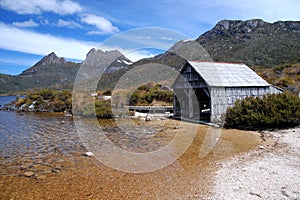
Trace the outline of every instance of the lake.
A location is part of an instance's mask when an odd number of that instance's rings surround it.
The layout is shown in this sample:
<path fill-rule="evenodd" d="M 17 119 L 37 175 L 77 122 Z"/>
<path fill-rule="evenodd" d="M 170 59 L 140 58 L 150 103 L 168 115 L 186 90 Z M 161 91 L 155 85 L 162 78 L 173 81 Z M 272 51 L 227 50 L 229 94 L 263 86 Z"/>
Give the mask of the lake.
<path fill-rule="evenodd" d="M 177 199 L 181 198 L 186 199 L 204 198 L 210 196 L 210 187 L 213 182 L 213 173 L 218 166 L 218 161 L 256 147 L 260 140 L 258 135 L 252 132 L 233 130 L 224 130 L 215 147 L 203 158 L 199 157 L 199 152 L 209 128 L 208 126 L 181 122 L 188 127 L 197 127 L 196 135 L 186 152 L 174 162 L 158 170 L 142 173 L 130 173 L 117 170 L 107 166 L 93 157 L 82 156 L 87 150 L 77 132 L 73 117 L 65 117 L 63 113 L 21 113 L 10 111 L 0 111 L 0 199 Z M 177 131 L 183 129 L 181 133 L 188 133 L 180 125 L 180 121 L 174 120 L 155 120 L 148 122 L 136 119 L 133 124 L 139 128 L 129 126 L 125 129 L 120 129 L 114 120 L 99 120 L 98 122 L 106 132 L 107 138 L 115 145 L 128 151 L 141 152 L 154 151 L 168 144 L 174 137 Z M 15 97 L 0 97 L 0 105 L 10 101 Z M 86 126 L 91 127 L 95 126 L 87 119 Z M 103 149 L 106 153 L 110 153 L 111 149 Z M 160 162 L 155 159 L 150 162 Z M 96 141 L 98 145 L 103 141 Z M 115 156 L 112 152 L 111 156 Z"/>

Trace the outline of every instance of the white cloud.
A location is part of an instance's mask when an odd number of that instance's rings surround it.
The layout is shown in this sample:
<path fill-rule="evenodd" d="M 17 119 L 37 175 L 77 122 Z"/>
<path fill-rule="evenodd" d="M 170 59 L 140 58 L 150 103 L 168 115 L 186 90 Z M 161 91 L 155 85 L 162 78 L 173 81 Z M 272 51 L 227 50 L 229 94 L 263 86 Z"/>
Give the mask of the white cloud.
<path fill-rule="evenodd" d="M 128 52 L 124 54 L 127 58 L 134 62 L 135 62 L 144 58 L 148 58 L 153 57 L 157 54 L 153 54 L 153 53 L 149 51 L 144 50 L 142 51 L 133 51 L 128 53 Z"/>
<path fill-rule="evenodd" d="M 56 26 L 61 27 L 63 27 L 72 28 L 70 29 L 75 28 L 82 28 L 82 26 L 78 23 L 74 21 L 69 21 L 61 19 L 59 19 L 56 24 Z"/>
<path fill-rule="evenodd" d="M 84 60 L 87 53 L 93 48 L 98 48 L 105 51 L 110 50 L 118 50 L 126 56 L 132 61 L 136 61 L 143 58 L 150 57 L 154 56 L 153 52 L 147 50 L 137 49 L 124 48 L 119 46 L 114 46 L 100 45 L 93 42 L 83 41 L 76 40 L 68 38 L 57 37 L 47 34 L 41 34 L 33 31 L 25 30 L 20 29 L 13 26 L 4 24 L 0 22 L 0 48 L 3 49 L 39 55 L 46 55 L 51 52 L 55 52 L 59 56 L 71 59 Z"/>
<path fill-rule="evenodd" d="M 20 22 L 13 22 L 12 24 L 13 26 L 22 27 L 37 27 L 40 25 L 38 24 L 32 19 L 29 19 L 31 20 Z"/>
<path fill-rule="evenodd" d="M 81 17 L 81 19 L 82 22 L 95 26 L 98 30 L 99 31 L 93 31 L 89 33 L 92 34 L 101 34 L 114 33 L 119 32 L 119 29 L 115 26 L 113 26 L 111 22 L 108 20 L 100 16 L 97 16 L 92 14 L 88 14 Z"/>
<path fill-rule="evenodd" d="M 18 28 L 1 23 L 0 24 L 0 48 L 10 50 L 28 53 L 40 55 L 46 55 L 50 52 L 54 52 L 63 57 L 77 59 L 81 60 L 85 59 L 85 56 L 90 49 L 95 48 L 96 44 L 91 42 L 81 41 L 76 40 L 68 38 L 55 37 L 51 35 L 46 34 L 42 34 L 31 31 L 18 29 Z"/>
<path fill-rule="evenodd" d="M 161 40 L 174 41 L 175 41 L 174 38 L 170 37 L 160 37 Z"/>
<path fill-rule="evenodd" d="M 91 35 L 103 35 L 103 32 L 101 31 L 90 31 L 86 34 Z"/>
<path fill-rule="evenodd" d="M 51 12 L 62 15 L 71 14 L 73 14 L 81 11 L 82 7 L 78 4 L 70 0 L 64 0 L 62 1 L 54 0 L 5 0 L 0 0 L 0 6 L 5 9 L 13 11 L 19 14 L 39 14 L 43 12 Z"/>

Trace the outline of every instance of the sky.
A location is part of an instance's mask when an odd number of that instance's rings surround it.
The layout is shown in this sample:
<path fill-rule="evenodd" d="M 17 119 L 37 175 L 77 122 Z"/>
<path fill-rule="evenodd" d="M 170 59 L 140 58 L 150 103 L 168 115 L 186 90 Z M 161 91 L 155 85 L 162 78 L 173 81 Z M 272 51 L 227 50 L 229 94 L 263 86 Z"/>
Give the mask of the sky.
<path fill-rule="evenodd" d="M 118 49 L 130 59 L 134 61 L 142 58 L 151 56 L 172 46 L 178 40 L 197 37 L 214 27 L 217 22 L 224 19 L 237 20 L 260 19 L 269 22 L 292 20 L 300 21 L 300 5 L 299 0 L 185 0 L 130 0 L 126 1 L 118 0 L 0 0 L 0 73 L 15 75 L 32 66 L 44 56 L 52 52 L 71 61 L 82 62 L 91 48 L 99 48 L 103 50 Z M 147 47 L 152 48 L 154 47 L 159 50 L 147 50 Z"/>

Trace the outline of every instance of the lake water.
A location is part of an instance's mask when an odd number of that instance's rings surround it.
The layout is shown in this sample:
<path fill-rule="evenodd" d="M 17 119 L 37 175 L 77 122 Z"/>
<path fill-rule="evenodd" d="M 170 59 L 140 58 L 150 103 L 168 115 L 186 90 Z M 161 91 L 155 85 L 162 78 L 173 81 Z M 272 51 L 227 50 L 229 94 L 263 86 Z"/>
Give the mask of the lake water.
<path fill-rule="evenodd" d="M 0 106 L 2 106 L 11 102 L 12 101 L 16 100 L 16 96 L 0 96 Z"/>
<path fill-rule="evenodd" d="M 75 130 L 73 120 L 65 117 L 61 114 L 37 113 L 20 113 L 9 111 L 0 111 L 0 156 L 6 158 L 6 160 L 14 159 L 18 157 L 37 156 L 57 151 L 67 154 L 72 151 L 80 143 Z M 62 120 L 64 120 L 65 124 L 61 124 Z"/>
<path fill-rule="evenodd" d="M 66 117 L 62 114 L 48 113 L 21 113 L 10 111 L 0 111 L 0 199 L 159 199 L 190 199 L 203 197 L 209 194 L 209 187 L 212 183 L 212 174 L 216 166 L 217 160 L 227 158 L 238 153 L 243 152 L 255 147 L 258 143 L 258 136 L 250 132 L 231 130 L 224 130 L 216 147 L 204 158 L 199 158 L 199 151 L 209 127 L 203 125 L 187 124 L 189 126 L 197 126 L 198 130 L 195 139 L 189 148 L 178 160 L 166 167 L 153 172 L 136 174 L 122 172 L 106 166 L 94 158 L 81 155 L 87 150 L 81 141 L 76 130 L 73 117 Z M 173 137 L 180 121 L 173 120 L 155 121 L 147 122 L 138 120 L 134 123 L 142 128 L 140 129 L 128 126 L 127 130 L 119 130 L 112 120 L 100 120 L 99 122 L 108 133 L 107 137 L 116 145 L 124 149 L 138 152 L 153 151 L 168 143 Z M 0 97 L 0 104 L 2 105 L 11 101 L 15 97 Z"/>

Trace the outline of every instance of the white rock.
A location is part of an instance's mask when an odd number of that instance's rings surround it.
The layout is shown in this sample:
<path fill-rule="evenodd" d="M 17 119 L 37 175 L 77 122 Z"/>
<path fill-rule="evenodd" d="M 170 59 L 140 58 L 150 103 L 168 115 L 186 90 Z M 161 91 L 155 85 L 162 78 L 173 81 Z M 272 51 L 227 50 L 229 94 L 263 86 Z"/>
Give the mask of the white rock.
<path fill-rule="evenodd" d="M 260 149 L 264 149 L 264 146 L 260 145 L 258 145 L 259 150 Z"/>
<path fill-rule="evenodd" d="M 91 152 L 85 152 L 84 155 L 90 157 L 94 156 L 95 155 Z"/>

